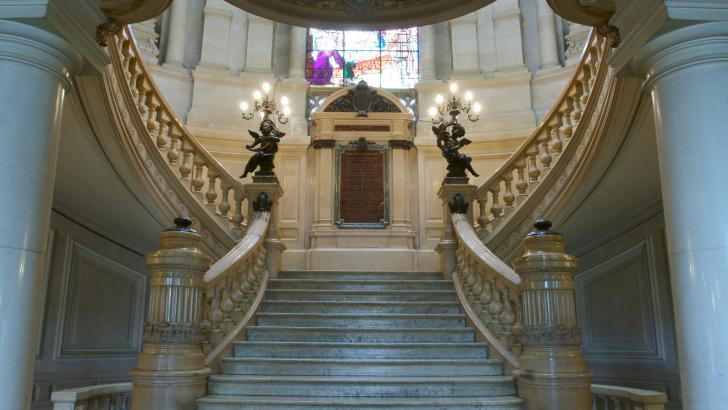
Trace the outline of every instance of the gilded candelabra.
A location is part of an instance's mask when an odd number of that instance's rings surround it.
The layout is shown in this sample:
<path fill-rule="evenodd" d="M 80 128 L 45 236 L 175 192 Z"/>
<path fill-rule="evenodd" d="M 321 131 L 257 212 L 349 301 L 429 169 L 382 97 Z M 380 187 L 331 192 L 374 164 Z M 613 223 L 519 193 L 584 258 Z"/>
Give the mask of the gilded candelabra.
<path fill-rule="evenodd" d="M 291 111 L 289 105 L 289 99 L 283 95 L 277 103 L 275 97 L 270 95 L 271 85 L 267 82 L 262 83 L 262 92 L 256 89 L 253 94 L 254 100 L 253 106 L 249 107 L 248 103 L 245 101 L 240 102 L 240 108 L 242 112 L 242 118 L 246 120 L 251 120 L 254 116 L 258 112 L 262 121 L 269 120 L 271 115 L 275 115 L 280 124 L 286 124 Z M 281 107 L 279 108 L 279 102 Z"/>

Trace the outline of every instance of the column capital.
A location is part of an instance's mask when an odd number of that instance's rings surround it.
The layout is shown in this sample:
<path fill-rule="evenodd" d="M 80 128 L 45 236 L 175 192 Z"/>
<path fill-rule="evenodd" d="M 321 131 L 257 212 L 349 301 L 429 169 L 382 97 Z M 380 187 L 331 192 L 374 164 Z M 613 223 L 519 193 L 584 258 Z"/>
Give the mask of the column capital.
<path fill-rule="evenodd" d="M 620 76 L 643 76 L 648 74 L 646 68 L 641 64 L 649 54 L 659 53 L 661 48 L 669 47 L 693 39 L 710 36 L 711 27 L 707 27 L 705 32 L 698 28 L 689 28 L 695 25 L 702 26 L 711 22 L 728 22 L 728 3 L 722 0 L 713 0 L 697 2 L 671 2 L 664 0 L 642 0 L 638 1 L 619 1 L 616 11 L 608 23 L 618 29 L 621 40 L 620 45 L 614 51 L 608 62 Z"/>
<path fill-rule="evenodd" d="M 27 65 L 42 70 L 58 79 L 66 90 L 71 85 L 71 77 L 79 71 L 83 65 L 81 57 L 69 43 L 56 35 L 34 26 L 6 20 L 0 20 L 0 60 L 12 61 L 20 64 Z"/>

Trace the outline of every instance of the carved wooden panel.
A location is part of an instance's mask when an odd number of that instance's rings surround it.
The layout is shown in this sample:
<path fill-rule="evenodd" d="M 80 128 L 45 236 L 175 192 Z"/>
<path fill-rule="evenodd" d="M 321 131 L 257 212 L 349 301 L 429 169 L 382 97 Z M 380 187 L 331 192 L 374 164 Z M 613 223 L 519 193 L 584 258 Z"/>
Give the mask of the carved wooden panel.
<path fill-rule="evenodd" d="M 337 163 L 338 177 L 336 195 L 336 222 L 340 227 L 365 228 L 385 227 L 389 222 L 387 183 L 388 177 L 387 160 L 388 150 L 385 146 L 374 144 L 365 146 L 350 144 L 341 146 L 337 150 Z"/>

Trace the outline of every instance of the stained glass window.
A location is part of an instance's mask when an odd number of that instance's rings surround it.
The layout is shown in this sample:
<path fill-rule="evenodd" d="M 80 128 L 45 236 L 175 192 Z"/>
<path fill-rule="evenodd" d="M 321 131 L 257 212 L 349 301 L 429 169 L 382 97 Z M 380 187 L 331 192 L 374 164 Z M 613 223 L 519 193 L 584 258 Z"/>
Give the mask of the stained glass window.
<path fill-rule="evenodd" d="M 307 42 L 307 78 L 310 84 L 325 86 L 350 86 L 364 79 L 370 86 L 385 88 L 413 88 L 418 79 L 418 28 L 377 31 L 348 31 L 326 30 L 310 28 Z"/>

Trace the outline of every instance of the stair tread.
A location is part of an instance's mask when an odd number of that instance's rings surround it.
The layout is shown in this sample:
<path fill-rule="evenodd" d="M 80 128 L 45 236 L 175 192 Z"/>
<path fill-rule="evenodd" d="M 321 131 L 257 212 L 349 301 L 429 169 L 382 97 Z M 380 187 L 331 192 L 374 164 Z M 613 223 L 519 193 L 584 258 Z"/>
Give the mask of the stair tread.
<path fill-rule="evenodd" d="M 351 289 L 307 289 L 284 288 L 280 289 L 268 289 L 269 292 L 280 293 L 288 292 L 303 293 L 313 293 L 326 294 L 331 293 L 344 294 L 348 293 L 365 294 L 380 294 L 384 293 L 391 294 L 409 294 L 413 293 L 422 294 L 430 294 L 434 293 L 441 294 L 455 294 L 455 290 L 451 289 L 412 290 L 373 290 Z"/>
<path fill-rule="evenodd" d="M 281 304 L 285 303 L 298 304 L 320 304 L 343 305 L 355 304 L 360 305 L 374 305 L 372 306 L 381 305 L 385 306 L 402 305 L 410 306 L 415 305 L 427 306 L 432 305 L 449 305 L 447 306 L 455 305 L 459 306 L 458 302 L 440 301 L 425 302 L 419 301 L 341 301 L 319 300 L 312 300 L 304 301 L 281 299 L 280 300 L 264 299 L 263 303 Z"/>
<path fill-rule="evenodd" d="M 340 363 L 353 364 L 454 364 L 499 364 L 503 362 L 499 359 L 381 359 L 359 358 L 289 358 L 267 357 L 224 357 L 220 359 L 225 362 L 265 362 L 288 363 L 329 363 L 336 364 Z"/>
<path fill-rule="evenodd" d="M 277 341 L 253 341 L 245 340 L 243 341 L 234 341 L 234 345 L 257 345 L 302 346 L 313 345 L 323 347 L 355 347 L 359 348 L 364 347 L 400 347 L 404 348 L 427 347 L 476 347 L 487 348 L 487 344 L 479 342 L 388 342 L 382 343 L 360 342 L 317 342 Z"/>
<path fill-rule="evenodd" d="M 252 326 L 247 329 L 264 330 L 278 330 L 301 331 L 305 331 L 310 332 L 314 331 L 323 332 L 405 332 L 424 332 L 433 331 L 464 332 L 473 332 L 473 328 L 467 327 L 409 327 L 405 328 L 401 327 L 357 327 L 353 328 L 341 327 L 331 327 L 313 326 L 309 327 L 301 326 Z"/>
<path fill-rule="evenodd" d="M 269 280 L 272 283 L 287 283 L 291 282 L 306 283 L 319 283 L 364 284 L 399 284 L 424 283 L 447 284 L 452 284 L 452 281 L 444 279 L 417 279 L 413 280 L 397 279 L 318 279 L 304 278 L 298 279 L 278 278 Z"/>
<path fill-rule="evenodd" d="M 452 397 L 399 397 L 395 396 L 383 397 L 351 397 L 289 396 L 263 396 L 241 395 L 208 395 L 197 400 L 202 403 L 235 403 L 239 402 L 252 403 L 267 403 L 272 402 L 278 404 L 312 404 L 317 405 L 340 404 L 358 406 L 366 406 L 379 405 L 384 406 L 409 405 L 432 406 L 453 404 L 457 405 L 468 404 L 517 404 L 522 403 L 521 399 L 514 396 Z"/>
<path fill-rule="evenodd" d="M 391 313 L 310 313 L 288 312 L 260 312 L 256 316 L 280 317 L 311 318 L 322 318 L 343 319 L 347 318 L 356 319 L 390 319 L 429 318 L 447 318 L 460 319 L 465 317 L 465 314 L 455 313 L 451 314 L 429 313 L 415 313 L 409 314 Z"/>
<path fill-rule="evenodd" d="M 209 376 L 210 381 L 248 381 L 269 382 L 286 383 L 290 382 L 299 383 L 324 383 L 328 384 L 339 383 L 354 383 L 358 384 L 371 383 L 388 383 L 405 384 L 428 383 L 480 383 L 487 382 L 491 383 L 510 382 L 514 380 L 514 376 L 500 375 L 468 376 L 449 376 L 445 377 L 437 376 L 331 376 L 286 376 L 252 375 L 217 374 Z"/>

